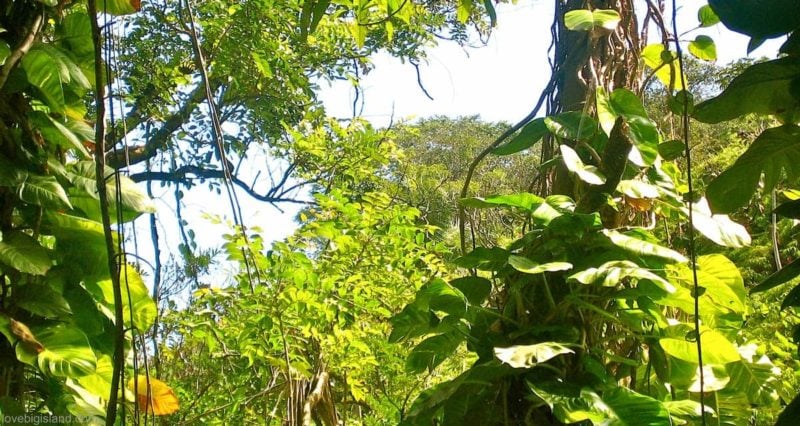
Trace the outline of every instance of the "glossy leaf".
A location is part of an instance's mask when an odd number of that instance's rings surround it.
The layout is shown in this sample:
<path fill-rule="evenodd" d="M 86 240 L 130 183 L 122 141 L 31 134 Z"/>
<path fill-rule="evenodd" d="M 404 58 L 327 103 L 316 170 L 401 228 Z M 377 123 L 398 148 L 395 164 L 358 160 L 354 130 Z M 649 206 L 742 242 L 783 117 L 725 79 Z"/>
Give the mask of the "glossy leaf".
<path fill-rule="evenodd" d="M 71 314 L 72 312 L 68 303 L 60 293 L 56 291 L 48 285 L 36 283 L 30 283 L 15 289 L 12 295 L 12 300 L 14 305 L 34 314 L 44 317 L 55 318 Z"/>
<path fill-rule="evenodd" d="M 38 241 L 32 237 L 21 232 L 15 232 L 3 236 L 3 238 L 0 242 L 0 262 L 5 264 L 21 272 L 36 275 L 45 275 L 52 266 L 52 261 L 46 249 L 40 245 Z"/>
<path fill-rule="evenodd" d="M 717 52 L 716 45 L 713 39 L 707 36 L 701 35 L 695 38 L 691 43 L 690 41 L 688 48 L 690 53 L 697 58 L 704 61 L 715 61 L 717 58 Z"/>
<path fill-rule="evenodd" d="M 766 291 L 790 281 L 800 275 L 800 259 L 795 259 L 795 260 L 783 267 L 783 268 L 772 274 L 756 286 L 751 289 L 751 293 L 757 293 Z"/>
<path fill-rule="evenodd" d="M 667 260 L 675 262 L 683 263 L 689 260 L 679 253 L 665 247 L 623 234 L 617 231 L 611 230 L 602 230 L 603 234 L 610 239 L 611 243 L 625 250 L 638 255 L 658 257 Z"/>
<path fill-rule="evenodd" d="M 751 113 L 781 115 L 792 115 L 800 106 L 800 99 L 794 93 L 794 86 L 800 77 L 800 57 L 786 57 L 775 60 L 756 64 L 751 66 L 734 78 L 720 95 L 699 104 L 695 107 L 693 118 L 706 123 L 718 123 L 736 118 Z"/>
<path fill-rule="evenodd" d="M 524 257 L 515 255 L 508 256 L 508 262 L 515 270 L 528 274 L 538 274 L 546 272 L 550 272 L 563 271 L 572 269 L 572 264 L 565 262 L 553 262 L 538 264 Z"/>
<path fill-rule="evenodd" d="M 674 52 L 666 50 L 663 44 L 651 44 L 642 49 L 641 56 L 646 66 L 652 70 L 657 78 L 668 88 L 672 88 L 677 91 L 684 90 L 680 69 L 678 65 L 677 56 Z"/>
<path fill-rule="evenodd" d="M 720 22 L 720 19 L 714 11 L 709 5 L 703 5 L 698 11 L 698 21 L 701 27 L 709 27 L 715 25 Z"/>
<path fill-rule="evenodd" d="M 494 348 L 494 354 L 498 359 L 514 368 L 531 368 L 540 363 L 543 363 L 559 355 L 575 353 L 575 352 L 562 344 L 554 342 L 545 342 L 531 345 L 520 345 L 508 347 L 498 347 Z"/>
<path fill-rule="evenodd" d="M 608 30 L 615 30 L 621 19 L 619 13 L 614 10 L 608 10 L 598 9 L 591 11 L 584 9 L 568 11 L 564 16 L 564 23 L 566 28 L 573 31 L 589 31 L 600 28 Z"/>
<path fill-rule="evenodd" d="M 495 155 L 508 155 L 523 151 L 531 147 L 539 141 L 549 132 L 543 118 L 536 118 L 522 128 L 521 131 L 508 142 L 499 146 L 491 152 Z"/>
<path fill-rule="evenodd" d="M 569 280 L 578 282 L 588 285 L 594 284 L 601 280 L 600 285 L 607 287 L 616 287 L 624 278 L 635 278 L 638 280 L 648 280 L 670 294 L 677 290 L 670 282 L 658 275 L 629 261 L 610 261 L 596 268 L 593 267 L 569 276 Z"/>
<path fill-rule="evenodd" d="M 568 146 L 561 144 L 560 148 L 562 159 L 567 169 L 577 175 L 583 181 L 593 185 L 601 185 L 605 183 L 606 179 L 600 170 L 596 166 L 584 164 L 576 152 Z"/>
<path fill-rule="evenodd" d="M 692 204 L 693 214 L 693 225 L 700 233 L 714 242 L 719 245 L 732 248 L 739 248 L 751 245 L 751 238 L 745 227 L 731 220 L 727 215 L 719 214 L 712 214 L 705 197 L 699 201 Z M 688 213 L 688 209 L 684 209 Z"/>
<path fill-rule="evenodd" d="M 155 319 L 157 312 L 156 305 L 150 297 L 149 292 L 141 277 L 132 266 L 127 266 L 121 275 L 120 282 L 122 292 L 124 324 L 128 327 L 135 327 L 142 332 L 147 331 Z M 87 289 L 101 302 L 109 309 L 109 313 L 113 312 L 114 302 L 114 292 L 112 279 L 103 279 L 93 283 L 87 283 Z"/>
<path fill-rule="evenodd" d="M 470 276 L 460 278 L 450 281 L 450 284 L 461 292 L 470 304 L 479 306 L 484 302 L 491 292 L 492 288 L 492 282 L 484 277 Z"/>
<path fill-rule="evenodd" d="M 38 366 L 41 371 L 54 376 L 75 378 L 94 373 L 97 360 L 85 334 L 78 329 L 68 325 L 60 325 L 45 327 L 33 327 L 32 330 L 45 349 L 39 353 L 27 351 L 23 345 L 17 345 L 17 355 L 20 360 L 31 365 Z"/>
<path fill-rule="evenodd" d="M 544 123 L 548 130 L 554 135 L 560 138 L 570 140 L 588 140 L 596 134 L 598 124 L 594 118 L 580 112 L 574 111 L 570 111 L 555 116 L 545 117 Z"/>
<path fill-rule="evenodd" d="M 46 176 L 28 175 L 24 182 L 19 186 L 18 193 L 20 199 L 28 203 L 44 207 L 65 208 L 72 208 L 70 201 L 64 189 L 53 176 Z"/>
<path fill-rule="evenodd" d="M 711 182 L 707 188 L 707 198 L 712 211 L 720 213 L 729 213 L 746 204 L 755 193 L 762 174 L 765 174 L 764 185 L 764 191 L 772 190 L 784 169 L 788 174 L 790 179 L 796 178 L 795 171 L 795 165 L 800 163 L 800 127 L 793 125 L 786 125 L 765 130 L 731 166 Z"/>
<path fill-rule="evenodd" d="M 432 371 L 447 358 L 453 354 L 463 340 L 452 333 L 447 333 L 428 337 L 412 349 L 408 356 L 406 363 L 406 370 L 412 373 L 420 373 L 427 370 Z"/>
<path fill-rule="evenodd" d="M 709 4 L 727 28 L 757 38 L 773 38 L 789 32 L 800 27 L 800 3 L 793 0 L 773 0 L 768 3 L 758 0 L 709 0 Z"/>
<path fill-rule="evenodd" d="M 703 350 L 703 359 L 704 363 L 722 365 L 733 362 L 737 362 L 741 358 L 735 346 L 720 333 L 707 327 L 701 327 L 701 342 Z M 662 338 L 658 342 L 667 354 L 681 360 L 697 364 L 698 360 L 697 346 L 696 342 L 687 338 Z"/>
<path fill-rule="evenodd" d="M 41 49 L 33 49 L 21 58 L 22 67 L 25 71 L 27 76 L 28 82 L 37 88 L 43 97 L 46 104 L 54 111 L 59 112 L 63 111 L 65 103 L 60 70 L 55 59 Z"/>

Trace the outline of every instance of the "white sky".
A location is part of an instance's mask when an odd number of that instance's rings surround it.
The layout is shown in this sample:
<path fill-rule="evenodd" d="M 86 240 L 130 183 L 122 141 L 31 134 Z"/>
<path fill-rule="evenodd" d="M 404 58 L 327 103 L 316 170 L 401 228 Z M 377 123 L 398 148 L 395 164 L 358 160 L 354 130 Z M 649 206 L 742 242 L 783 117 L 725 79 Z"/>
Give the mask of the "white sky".
<path fill-rule="evenodd" d="M 517 5 L 497 4 L 498 22 L 487 47 L 464 49 L 451 42 L 442 42 L 429 50 L 429 62 L 420 66 L 422 81 L 434 100 L 429 100 L 418 86 L 414 67 L 384 54 L 374 58 L 374 68 L 361 82 L 365 103 L 363 116 L 379 127 L 387 125 L 393 115 L 395 122 L 402 119 L 409 120 L 437 115 L 456 116 L 478 115 L 485 120 L 515 122 L 528 114 L 549 78 L 547 55 L 552 17 L 552 0 L 520 0 Z M 204 188 L 187 193 L 185 213 L 201 247 L 215 247 L 221 244 L 220 234 L 228 232 L 227 227 L 211 225 L 201 214 L 208 213 L 231 217 L 226 198 L 209 194 Z M 258 226 L 263 229 L 263 238 L 268 241 L 285 238 L 295 229 L 294 218 L 298 207 L 282 204 L 283 214 L 268 205 L 254 201 L 238 190 L 247 226 Z M 726 63 L 746 54 L 747 39 L 724 29 L 721 25 L 686 35 L 687 40 L 706 33 L 717 41 L 719 63 Z M 331 87 L 323 87 L 320 96 L 329 114 L 336 117 L 351 117 L 354 92 L 349 82 L 337 82 Z M 180 238 L 174 223 L 174 204 L 171 189 L 157 200 L 159 215 L 164 224 L 159 235 L 167 247 L 162 248 L 162 253 L 169 251 L 176 253 Z M 697 26 L 696 13 L 706 0 L 684 0 L 679 15 L 680 31 Z M 754 52 L 753 56 L 774 55 L 779 42 L 772 42 Z M 148 240 L 147 219 L 143 217 L 139 221 L 139 236 Z"/>

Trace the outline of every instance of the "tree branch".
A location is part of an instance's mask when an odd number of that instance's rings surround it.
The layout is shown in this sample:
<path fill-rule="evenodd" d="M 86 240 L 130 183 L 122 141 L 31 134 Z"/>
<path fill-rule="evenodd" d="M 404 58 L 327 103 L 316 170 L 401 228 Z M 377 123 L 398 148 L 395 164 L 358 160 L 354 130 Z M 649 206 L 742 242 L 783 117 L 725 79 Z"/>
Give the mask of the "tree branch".
<path fill-rule="evenodd" d="M 195 179 L 224 179 L 224 174 L 222 170 L 210 169 L 205 169 L 201 167 L 190 165 L 185 165 L 171 172 L 166 172 L 148 171 L 132 174 L 129 176 L 133 181 L 138 182 L 153 180 L 171 182 L 188 183 Z M 310 201 L 301 200 L 285 197 L 286 191 L 282 191 L 279 195 L 273 195 L 277 192 L 275 188 L 271 189 L 265 194 L 261 194 L 257 192 L 249 185 L 238 177 L 234 175 L 231 182 L 245 191 L 248 195 L 257 200 L 273 204 L 278 203 L 311 204 Z"/>
<path fill-rule="evenodd" d="M 201 102 L 205 100 L 205 86 L 201 84 L 194 89 L 180 109 L 168 118 L 158 130 L 151 134 L 149 139 L 145 144 L 129 147 L 107 154 L 107 164 L 116 169 L 120 169 L 135 164 L 140 163 L 152 158 L 161 150 L 166 148 L 172 134 L 180 128 L 188 120 L 195 109 Z M 216 91 L 216 86 L 211 88 Z M 133 130 L 130 126 L 128 130 Z"/>

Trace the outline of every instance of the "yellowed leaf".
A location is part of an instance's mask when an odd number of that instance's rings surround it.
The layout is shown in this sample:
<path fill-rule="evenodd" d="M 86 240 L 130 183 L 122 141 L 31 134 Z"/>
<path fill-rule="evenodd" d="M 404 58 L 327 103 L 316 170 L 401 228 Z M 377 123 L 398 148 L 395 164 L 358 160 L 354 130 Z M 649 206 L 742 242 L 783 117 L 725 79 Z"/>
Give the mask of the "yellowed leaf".
<path fill-rule="evenodd" d="M 148 414 L 161 415 L 168 415 L 176 412 L 179 408 L 179 402 L 171 387 L 164 382 L 154 378 L 149 378 L 143 375 L 138 375 L 135 383 L 133 378 L 129 380 L 127 386 L 129 390 L 136 392 L 139 408 L 145 410 Z M 148 396 L 150 401 L 148 403 Z"/>

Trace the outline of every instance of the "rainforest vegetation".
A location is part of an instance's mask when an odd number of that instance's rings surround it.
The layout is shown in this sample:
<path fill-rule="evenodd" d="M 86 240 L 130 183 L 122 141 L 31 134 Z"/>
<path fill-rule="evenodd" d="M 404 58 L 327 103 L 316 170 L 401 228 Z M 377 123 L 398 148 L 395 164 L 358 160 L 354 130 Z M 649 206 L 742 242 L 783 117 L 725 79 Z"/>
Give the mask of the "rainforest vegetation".
<path fill-rule="evenodd" d="M 476 117 L 433 117 L 376 127 L 362 117 L 331 117 L 318 97 L 322 84 L 349 81 L 357 93 L 378 52 L 398 58 L 418 73 L 434 43 L 456 43 L 470 49 L 491 36 L 504 0 L 0 0 L 0 424 L 307 425 L 793 425 L 800 414 L 800 304 L 798 226 L 800 199 L 800 3 L 795 0 L 708 0 L 708 4 L 662 0 L 534 0 L 553 11 L 548 81 L 523 121 L 491 124 Z M 780 48 L 766 58 L 717 63 L 717 39 L 677 28 L 723 28 L 749 37 L 748 53 L 769 40 Z M 296 211 L 292 235 L 272 242 L 249 220 L 243 205 L 254 201 L 275 212 Z M 198 221 L 184 201 L 191 191 L 219 200 L 218 214 Z M 212 248 L 197 243 L 211 222 L 228 229 Z M 157 201 L 173 207 L 156 211 L 155 193 L 170 195 Z M 167 237 L 181 241 L 176 250 L 163 245 Z"/>

